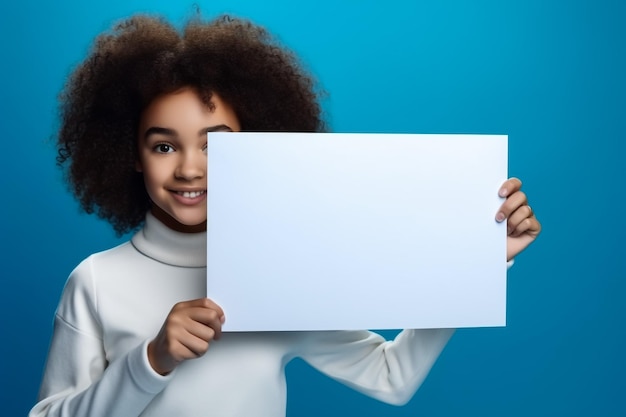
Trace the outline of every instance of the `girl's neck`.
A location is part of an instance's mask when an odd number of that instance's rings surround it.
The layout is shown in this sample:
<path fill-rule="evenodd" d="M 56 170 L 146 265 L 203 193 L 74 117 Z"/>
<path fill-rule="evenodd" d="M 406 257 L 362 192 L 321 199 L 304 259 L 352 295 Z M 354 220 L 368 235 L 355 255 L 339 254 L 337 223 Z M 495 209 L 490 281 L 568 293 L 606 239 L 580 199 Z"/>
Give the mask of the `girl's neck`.
<path fill-rule="evenodd" d="M 194 225 L 186 225 L 179 222 L 158 206 L 153 204 L 151 209 L 151 213 L 160 221 L 169 228 L 175 231 L 183 233 L 196 233 L 205 232 L 207 229 L 207 224 L 206 220 L 200 224 Z"/>

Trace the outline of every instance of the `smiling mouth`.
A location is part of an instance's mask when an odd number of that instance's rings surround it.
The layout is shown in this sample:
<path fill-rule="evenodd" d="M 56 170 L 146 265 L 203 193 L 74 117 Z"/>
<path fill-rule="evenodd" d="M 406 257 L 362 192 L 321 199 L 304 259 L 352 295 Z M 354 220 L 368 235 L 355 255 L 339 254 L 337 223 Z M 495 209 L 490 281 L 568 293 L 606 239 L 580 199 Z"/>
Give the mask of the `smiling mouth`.
<path fill-rule="evenodd" d="M 175 193 L 185 198 L 196 198 L 206 193 L 206 189 L 201 191 L 175 191 Z"/>

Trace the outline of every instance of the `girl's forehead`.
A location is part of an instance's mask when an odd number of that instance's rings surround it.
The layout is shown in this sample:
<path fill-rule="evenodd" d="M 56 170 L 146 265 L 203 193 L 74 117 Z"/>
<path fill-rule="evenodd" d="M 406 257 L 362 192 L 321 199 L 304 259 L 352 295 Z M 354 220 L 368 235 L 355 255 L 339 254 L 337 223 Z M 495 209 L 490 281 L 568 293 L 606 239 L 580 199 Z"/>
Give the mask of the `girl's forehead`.
<path fill-rule="evenodd" d="M 173 92 L 157 96 L 142 112 L 140 123 L 140 130 L 144 130 L 153 125 L 178 129 L 208 127 L 218 124 L 228 125 L 233 130 L 239 130 L 239 123 L 238 118 L 231 106 L 214 93 L 211 96 L 211 104 L 207 105 L 194 88 L 186 87 Z"/>

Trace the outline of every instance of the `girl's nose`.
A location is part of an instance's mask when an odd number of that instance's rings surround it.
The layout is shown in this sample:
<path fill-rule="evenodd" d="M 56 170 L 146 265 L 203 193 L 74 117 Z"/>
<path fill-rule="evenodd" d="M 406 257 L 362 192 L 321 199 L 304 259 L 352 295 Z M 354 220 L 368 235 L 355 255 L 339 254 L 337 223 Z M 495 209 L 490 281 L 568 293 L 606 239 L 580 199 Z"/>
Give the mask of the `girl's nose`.
<path fill-rule="evenodd" d="M 175 177 L 181 179 L 190 180 L 198 178 L 202 178 L 205 174 L 207 161 L 206 154 L 202 153 L 200 154 L 185 154 L 180 156 L 182 156 L 175 172 Z"/>

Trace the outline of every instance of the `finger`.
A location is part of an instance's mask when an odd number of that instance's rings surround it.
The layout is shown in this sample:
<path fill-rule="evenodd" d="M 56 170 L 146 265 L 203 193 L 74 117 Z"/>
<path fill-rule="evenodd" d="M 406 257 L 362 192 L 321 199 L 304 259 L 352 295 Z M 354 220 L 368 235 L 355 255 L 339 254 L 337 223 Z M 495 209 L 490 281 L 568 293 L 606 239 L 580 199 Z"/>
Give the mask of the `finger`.
<path fill-rule="evenodd" d="M 522 181 L 517 178 L 513 177 L 503 183 L 499 190 L 500 197 L 506 197 L 520 190 L 522 185 Z"/>
<path fill-rule="evenodd" d="M 163 375 L 169 373 L 183 361 L 201 356 L 208 348 L 209 343 L 191 334 L 181 327 L 178 327 L 160 334 L 149 344 L 148 351 L 149 359 L 153 369 Z"/>
<path fill-rule="evenodd" d="M 195 307 L 201 307 L 214 309 L 220 313 L 220 315 L 225 315 L 221 307 L 213 301 L 208 298 L 201 298 L 178 303 L 176 306 L 181 306 L 182 308 Z"/>
<path fill-rule="evenodd" d="M 188 324 L 186 322 L 185 329 L 186 333 L 188 333 L 205 341 L 210 342 L 215 339 L 221 329 L 221 326 L 218 322 L 217 327 L 218 327 L 217 331 L 213 326 L 216 324 L 207 325 L 198 321 L 189 318 Z"/>
<path fill-rule="evenodd" d="M 215 310 L 217 313 L 222 324 L 225 322 L 225 316 L 222 308 L 217 304 L 211 300 L 207 298 L 198 299 L 177 303 L 172 310 L 173 312 L 187 309 L 192 308 L 201 308 Z"/>
<path fill-rule="evenodd" d="M 206 298 L 205 301 L 207 308 L 213 309 L 217 312 L 222 323 L 224 323 L 225 319 L 225 315 L 223 309 L 216 303 L 210 299 Z"/>
<path fill-rule="evenodd" d="M 214 340 L 215 332 L 212 328 L 194 320 L 190 317 L 186 317 L 181 326 L 173 330 L 169 335 L 170 341 L 170 351 L 173 356 L 177 356 L 186 359 L 198 357 L 204 354 L 208 349 L 210 343 Z"/>
<path fill-rule="evenodd" d="M 212 330 L 213 334 L 210 338 L 218 339 L 221 337 L 222 317 L 218 311 L 211 309 L 200 307 L 196 307 L 188 310 L 189 317 L 193 322 L 198 324 L 201 327 L 207 328 Z M 198 335 L 203 334 L 199 332 Z M 195 325 L 193 328 L 197 328 Z"/>
<path fill-rule="evenodd" d="M 518 237 L 524 234 L 527 234 L 533 237 L 535 237 L 540 233 L 541 227 L 540 223 L 537 221 L 536 217 L 532 216 L 534 217 L 527 218 L 520 222 L 515 228 L 509 235 L 512 237 Z"/>
<path fill-rule="evenodd" d="M 177 340 L 178 344 L 175 348 L 173 354 L 179 361 L 189 359 L 197 358 L 205 354 L 209 347 L 210 342 L 194 335 L 188 332 L 185 336 Z"/>
<path fill-rule="evenodd" d="M 516 191 L 507 198 L 501 206 L 496 216 L 496 221 L 501 222 L 508 218 L 514 212 L 520 207 L 527 204 L 527 198 L 524 192 L 520 191 Z"/>
<path fill-rule="evenodd" d="M 531 220 L 528 218 L 522 220 L 518 225 L 509 232 L 509 236 L 514 237 L 519 237 L 531 228 Z"/>
<path fill-rule="evenodd" d="M 208 298 L 200 298 L 202 299 L 192 300 L 190 307 L 198 307 L 213 310 L 217 312 L 220 320 L 224 321 L 225 317 L 223 309 L 217 304 L 213 301 Z"/>
<path fill-rule="evenodd" d="M 524 219 L 529 218 L 533 216 L 532 208 L 526 204 L 516 209 L 509 217 L 507 223 L 507 233 L 511 234 Z"/>

